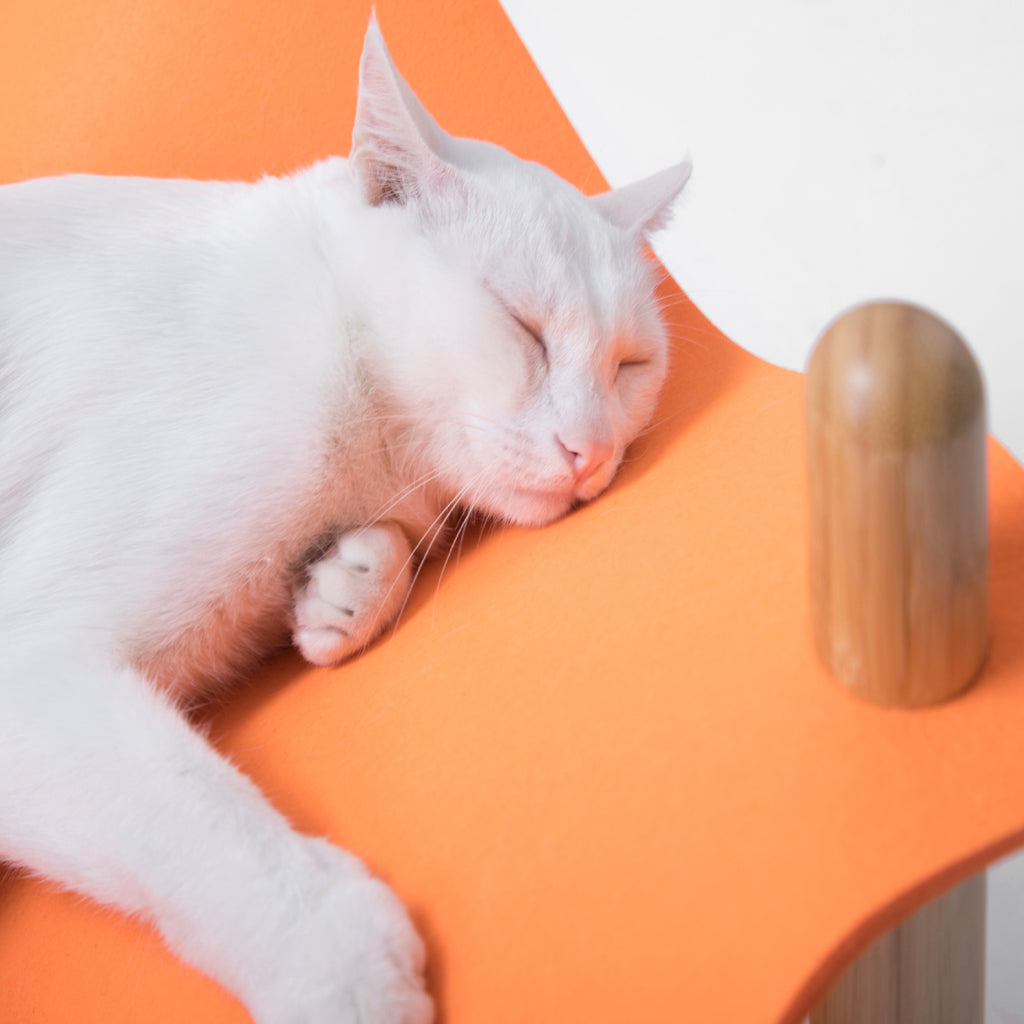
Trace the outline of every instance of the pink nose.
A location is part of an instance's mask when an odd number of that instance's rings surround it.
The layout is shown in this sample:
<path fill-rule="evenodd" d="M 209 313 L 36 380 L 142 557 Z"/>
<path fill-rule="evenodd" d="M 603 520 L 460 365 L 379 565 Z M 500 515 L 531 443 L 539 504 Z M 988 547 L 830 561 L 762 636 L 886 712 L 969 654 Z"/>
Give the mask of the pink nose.
<path fill-rule="evenodd" d="M 614 453 L 614 446 L 610 440 L 599 438 L 559 438 L 560 443 L 570 462 L 577 484 L 581 484 L 591 478 L 598 469 L 611 459 Z"/>

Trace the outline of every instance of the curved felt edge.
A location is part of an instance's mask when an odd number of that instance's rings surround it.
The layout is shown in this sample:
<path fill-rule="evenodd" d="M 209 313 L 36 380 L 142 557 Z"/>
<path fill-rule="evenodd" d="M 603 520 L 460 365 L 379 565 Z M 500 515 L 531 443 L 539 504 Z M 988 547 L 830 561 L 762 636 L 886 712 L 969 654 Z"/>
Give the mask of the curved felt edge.
<path fill-rule="evenodd" d="M 451 561 L 427 567 L 397 631 L 355 662 L 336 670 L 308 670 L 292 656 L 276 660 L 209 723 L 212 735 L 300 827 L 330 836 L 364 856 L 408 901 L 430 944 L 432 985 L 447 1023 L 667 1021 L 795 1022 L 855 950 L 933 893 L 1024 840 L 1024 761 L 1018 756 L 1024 701 L 1024 473 L 996 444 L 991 447 L 994 650 L 979 686 L 954 704 L 920 713 L 860 706 L 834 686 L 814 660 L 808 634 L 801 376 L 763 365 L 725 340 L 669 281 L 663 290 L 675 341 L 675 364 L 655 429 L 640 442 L 613 489 L 592 506 L 543 531 L 484 531 Z M 250 177 L 347 150 L 358 52 L 369 7 L 318 0 L 240 5 L 232 0 L 42 0 L 10 13 L 0 45 L 0 180 L 68 170 Z M 0 1019 L 14 1021 L 245 1021 L 245 1012 L 210 983 L 168 957 L 150 931 L 20 877 L 0 882 Z M 595 191 L 600 179 L 495 2 L 380 0 L 377 13 L 399 66 L 448 129 L 492 138 Z"/>

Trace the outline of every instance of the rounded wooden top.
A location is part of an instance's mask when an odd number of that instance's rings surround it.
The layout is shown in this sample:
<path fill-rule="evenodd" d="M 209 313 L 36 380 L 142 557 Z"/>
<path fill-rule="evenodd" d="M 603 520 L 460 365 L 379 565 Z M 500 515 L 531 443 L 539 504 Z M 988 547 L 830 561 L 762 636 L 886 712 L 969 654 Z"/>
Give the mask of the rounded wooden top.
<path fill-rule="evenodd" d="M 852 308 L 833 322 L 822 335 L 809 361 L 807 379 L 807 409 L 825 423 L 871 448 L 911 449 L 951 440 L 984 416 L 984 389 L 980 371 L 968 347 L 951 327 L 935 315 L 919 307 L 902 302 L 872 302 Z"/>

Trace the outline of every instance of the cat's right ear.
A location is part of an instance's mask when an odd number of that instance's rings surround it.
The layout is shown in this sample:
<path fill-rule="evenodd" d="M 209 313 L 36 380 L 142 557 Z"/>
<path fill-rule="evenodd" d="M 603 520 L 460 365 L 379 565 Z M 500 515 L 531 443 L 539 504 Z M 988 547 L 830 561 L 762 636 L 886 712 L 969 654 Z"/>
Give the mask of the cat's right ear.
<path fill-rule="evenodd" d="M 423 106 L 395 67 L 378 26 L 375 14 L 371 13 L 360 62 L 358 99 L 350 159 L 364 198 L 368 204 L 403 203 L 417 194 L 436 188 L 453 170 L 444 158 L 447 136 Z"/>

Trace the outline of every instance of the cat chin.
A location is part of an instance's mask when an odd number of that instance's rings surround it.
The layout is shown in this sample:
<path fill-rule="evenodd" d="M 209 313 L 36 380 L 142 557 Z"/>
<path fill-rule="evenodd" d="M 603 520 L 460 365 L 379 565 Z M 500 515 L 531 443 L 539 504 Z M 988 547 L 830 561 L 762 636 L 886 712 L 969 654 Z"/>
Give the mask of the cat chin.
<path fill-rule="evenodd" d="M 491 512 L 507 522 L 521 527 L 542 527 L 564 517 L 578 504 L 576 497 L 570 492 L 523 488 L 508 491 L 492 504 Z"/>
<path fill-rule="evenodd" d="M 482 511 L 508 523 L 524 527 L 542 527 L 562 518 L 579 506 L 587 504 L 604 492 L 614 477 L 619 460 L 610 461 L 606 470 L 600 471 L 581 485 L 534 487 L 518 484 L 495 488 L 476 506 Z"/>

